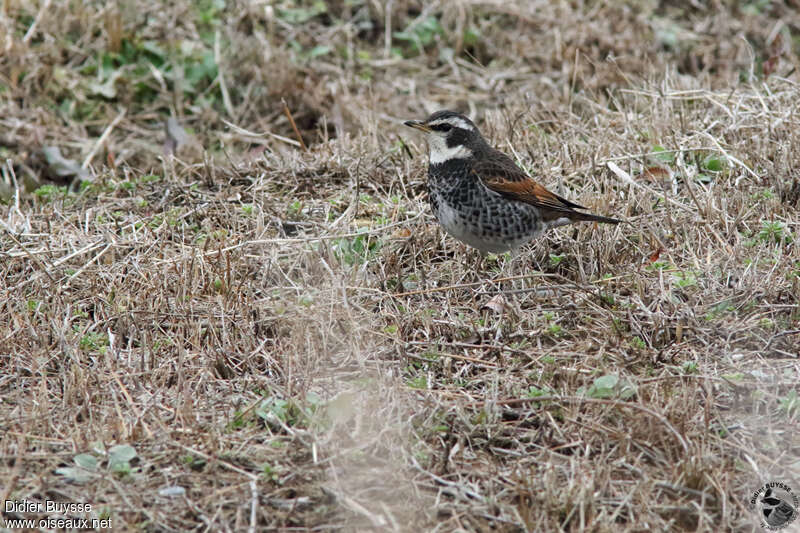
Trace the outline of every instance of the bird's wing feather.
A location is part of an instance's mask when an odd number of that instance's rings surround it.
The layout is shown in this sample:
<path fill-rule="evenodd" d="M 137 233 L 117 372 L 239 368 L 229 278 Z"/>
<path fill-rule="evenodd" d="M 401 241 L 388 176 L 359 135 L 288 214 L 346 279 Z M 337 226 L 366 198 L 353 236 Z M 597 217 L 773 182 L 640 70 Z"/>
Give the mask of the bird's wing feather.
<path fill-rule="evenodd" d="M 547 210 L 553 211 L 553 217 L 556 218 L 561 215 L 570 215 L 575 214 L 574 209 L 586 209 L 581 206 L 553 193 L 529 177 L 509 158 L 505 154 L 497 153 L 490 157 L 477 161 L 472 170 L 486 187 L 510 199 L 526 203 Z"/>

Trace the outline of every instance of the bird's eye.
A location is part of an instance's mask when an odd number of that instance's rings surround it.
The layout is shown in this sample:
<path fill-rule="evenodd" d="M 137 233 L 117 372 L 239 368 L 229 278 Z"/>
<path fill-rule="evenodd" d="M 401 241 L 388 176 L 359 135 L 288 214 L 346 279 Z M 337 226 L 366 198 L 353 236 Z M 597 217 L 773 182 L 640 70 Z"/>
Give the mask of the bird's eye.
<path fill-rule="evenodd" d="M 436 131 L 445 132 L 452 130 L 452 126 L 451 125 L 446 123 L 441 123 L 443 124 L 438 124 L 430 127 L 434 130 Z"/>

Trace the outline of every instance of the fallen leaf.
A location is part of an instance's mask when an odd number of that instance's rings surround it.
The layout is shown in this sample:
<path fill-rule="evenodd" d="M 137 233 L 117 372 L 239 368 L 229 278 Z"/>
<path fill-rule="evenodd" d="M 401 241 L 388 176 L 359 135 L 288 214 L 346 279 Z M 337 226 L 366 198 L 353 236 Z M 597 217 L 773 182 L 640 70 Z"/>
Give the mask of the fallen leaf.
<path fill-rule="evenodd" d="M 262 158 L 262 156 L 267 149 L 267 145 L 257 145 L 246 152 L 245 157 L 246 160 L 251 162 L 256 161 Z"/>
<path fill-rule="evenodd" d="M 769 56 L 763 63 L 763 74 L 764 78 L 768 78 L 773 73 L 777 70 L 780 59 L 784 52 L 782 33 L 777 33 L 771 44 L 769 46 Z"/>
<path fill-rule="evenodd" d="M 110 100 L 116 98 L 117 94 L 116 87 L 116 81 L 122 75 L 116 71 L 104 82 L 93 81 L 88 83 L 87 86 L 89 94 L 102 97 Z"/>
<path fill-rule="evenodd" d="M 656 183 L 660 183 L 671 180 L 672 176 L 670 171 L 666 168 L 662 167 L 654 166 L 645 169 L 639 176 L 642 179 Z"/>
<path fill-rule="evenodd" d="M 59 147 L 55 146 L 44 146 L 42 151 L 50 169 L 53 173 L 60 177 L 64 177 L 77 176 L 82 179 L 87 179 L 89 175 L 87 169 L 83 168 L 76 160 L 65 158 L 61 153 Z"/>
<path fill-rule="evenodd" d="M 501 294 L 497 294 L 490 299 L 487 303 L 482 306 L 481 310 L 488 309 L 494 312 L 499 314 L 503 314 L 506 308 L 507 304 L 505 297 Z"/>
<path fill-rule="evenodd" d="M 176 154 L 177 150 L 189 141 L 190 136 L 180 124 L 176 118 L 170 117 L 165 124 L 166 138 L 164 144 L 164 151 L 166 155 Z"/>
<path fill-rule="evenodd" d="M 185 488 L 180 486 L 170 486 L 162 488 L 158 491 L 159 496 L 166 497 L 182 496 L 185 492 Z"/>
<path fill-rule="evenodd" d="M 652 263 L 656 262 L 659 258 L 664 249 L 660 247 L 658 249 L 651 254 L 648 258 L 649 262 Z"/>

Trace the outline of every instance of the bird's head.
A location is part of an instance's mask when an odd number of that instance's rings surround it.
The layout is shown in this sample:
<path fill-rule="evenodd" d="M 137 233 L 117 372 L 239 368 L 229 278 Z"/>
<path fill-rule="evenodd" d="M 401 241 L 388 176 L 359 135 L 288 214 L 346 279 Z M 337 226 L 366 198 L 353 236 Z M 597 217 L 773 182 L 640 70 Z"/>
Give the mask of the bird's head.
<path fill-rule="evenodd" d="M 442 110 L 434 113 L 423 121 L 410 120 L 405 122 L 405 125 L 426 133 L 429 149 L 429 159 L 431 165 L 441 164 L 454 159 L 466 159 L 474 156 L 477 151 L 484 149 L 486 142 L 477 128 L 471 120 L 463 115 L 452 111 Z"/>

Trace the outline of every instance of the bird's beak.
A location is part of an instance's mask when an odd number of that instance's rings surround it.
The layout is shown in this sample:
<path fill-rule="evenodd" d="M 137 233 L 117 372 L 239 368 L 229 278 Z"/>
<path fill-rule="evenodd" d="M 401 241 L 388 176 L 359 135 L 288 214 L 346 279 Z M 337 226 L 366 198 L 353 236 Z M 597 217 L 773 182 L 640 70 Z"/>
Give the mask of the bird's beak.
<path fill-rule="evenodd" d="M 405 121 L 404 125 L 427 133 L 431 131 L 429 127 L 422 122 L 413 120 Z"/>

